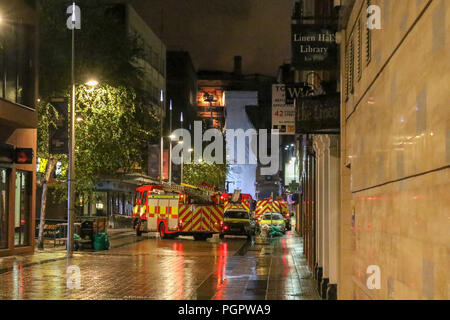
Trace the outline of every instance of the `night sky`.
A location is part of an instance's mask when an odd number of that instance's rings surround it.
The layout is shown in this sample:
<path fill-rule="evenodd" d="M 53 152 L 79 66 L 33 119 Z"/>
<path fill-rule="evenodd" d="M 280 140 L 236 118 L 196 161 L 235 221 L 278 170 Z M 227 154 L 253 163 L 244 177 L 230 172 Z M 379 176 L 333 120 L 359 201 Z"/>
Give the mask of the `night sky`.
<path fill-rule="evenodd" d="M 130 0 L 134 7 L 156 33 L 163 39 L 169 50 L 184 50 L 189 51 L 197 69 L 232 71 L 233 65 L 233 56 L 240 54 L 243 58 L 243 72 L 276 75 L 278 67 L 286 59 L 290 59 L 290 20 L 293 4 L 293 0 Z"/>

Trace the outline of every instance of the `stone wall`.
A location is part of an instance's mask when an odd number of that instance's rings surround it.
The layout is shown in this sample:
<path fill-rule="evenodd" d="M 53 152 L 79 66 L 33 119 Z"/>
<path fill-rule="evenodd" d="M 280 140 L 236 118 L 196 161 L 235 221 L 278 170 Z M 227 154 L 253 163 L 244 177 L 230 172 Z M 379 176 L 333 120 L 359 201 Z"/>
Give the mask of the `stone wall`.
<path fill-rule="evenodd" d="M 349 90 L 348 100 L 345 96 L 347 71 L 352 62 L 342 58 L 342 108 L 341 215 L 340 282 L 338 296 L 345 299 L 448 299 L 448 259 L 449 245 L 450 177 L 449 173 L 450 155 L 450 110 L 449 106 L 450 60 L 450 37 L 446 31 L 450 30 L 450 3 L 445 0 L 379 0 L 370 2 L 381 7 L 381 30 L 370 30 L 371 38 L 370 55 L 366 47 L 367 31 L 365 26 L 367 1 L 356 1 L 341 42 L 341 53 L 351 57 L 349 47 L 352 40 L 354 47 L 354 70 L 353 74 L 354 90 Z M 368 277 L 367 268 L 372 265 L 380 267 L 381 283 L 380 289 L 369 289 L 366 282 Z"/>

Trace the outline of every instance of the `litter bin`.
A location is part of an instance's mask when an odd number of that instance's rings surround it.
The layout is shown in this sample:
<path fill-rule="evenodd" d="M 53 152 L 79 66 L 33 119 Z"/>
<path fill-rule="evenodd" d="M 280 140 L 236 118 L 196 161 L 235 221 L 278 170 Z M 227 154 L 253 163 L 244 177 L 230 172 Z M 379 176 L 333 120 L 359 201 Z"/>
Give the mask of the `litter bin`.
<path fill-rule="evenodd" d="M 92 221 L 84 221 L 81 223 L 80 234 L 81 239 L 85 240 L 89 240 L 93 241 L 94 239 L 94 222 Z"/>
<path fill-rule="evenodd" d="M 98 251 L 104 250 L 108 250 L 110 245 L 108 237 L 106 233 L 96 233 L 94 236 L 94 240 L 93 245 L 95 250 Z"/>

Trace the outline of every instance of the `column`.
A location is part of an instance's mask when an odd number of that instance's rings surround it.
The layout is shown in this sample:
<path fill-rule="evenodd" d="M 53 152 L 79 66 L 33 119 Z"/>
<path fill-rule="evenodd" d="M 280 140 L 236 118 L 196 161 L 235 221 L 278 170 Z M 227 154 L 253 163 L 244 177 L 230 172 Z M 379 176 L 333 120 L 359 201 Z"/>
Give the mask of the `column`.
<path fill-rule="evenodd" d="M 315 277 L 317 281 L 317 285 L 319 293 L 321 290 L 321 286 L 323 271 L 323 207 L 323 203 L 322 199 L 323 195 L 323 184 L 322 180 L 323 172 L 323 151 L 322 142 L 319 136 L 314 136 L 313 140 L 313 144 L 314 150 L 316 154 L 316 173 L 315 177 L 316 183 L 315 201 L 316 205 L 316 216 L 315 231 L 316 239 L 315 237 L 316 244 L 315 249 L 317 260 L 317 264 L 315 272 Z"/>
<path fill-rule="evenodd" d="M 339 221 L 340 199 L 340 162 L 339 139 L 339 135 L 330 136 L 330 163 L 329 170 L 330 168 L 329 179 L 329 283 L 327 288 L 326 297 L 329 300 L 337 300 L 338 268 L 338 259 L 339 237 Z"/>
<path fill-rule="evenodd" d="M 322 298 L 326 298 L 326 292 L 328 287 L 329 279 L 329 210 L 330 189 L 329 186 L 330 158 L 330 140 L 329 135 L 321 135 L 319 138 L 321 142 L 322 150 L 322 175 L 321 179 L 322 189 L 322 195 L 321 199 L 322 203 L 321 208 L 322 208 L 322 212 L 321 216 L 322 220 L 322 253 L 323 271 L 320 292 Z"/>

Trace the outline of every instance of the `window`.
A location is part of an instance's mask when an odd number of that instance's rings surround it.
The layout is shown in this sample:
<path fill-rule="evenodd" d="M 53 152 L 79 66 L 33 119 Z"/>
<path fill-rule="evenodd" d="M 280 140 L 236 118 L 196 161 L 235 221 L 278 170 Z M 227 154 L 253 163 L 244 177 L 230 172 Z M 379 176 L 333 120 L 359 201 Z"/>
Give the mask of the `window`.
<path fill-rule="evenodd" d="M 22 171 L 16 171 L 15 199 L 15 208 L 14 231 L 15 229 L 14 238 L 14 242 L 15 246 L 23 246 L 30 245 L 30 241 L 29 236 L 30 232 L 31 204 L 31 173 Z"/>
<path fill-rule="evenodd" d="M 8 170 L 0 167 L 0 249 L 8 248 L 8 206 L 9 200 L 8 202 L 9 196 L 9 177 Z"/>
<path fill-rule="evenodd" d="M 362 31 L 360 18 L 357 23 L 357 78 L 358 82 L 361 78 L 362 74 L 362 53 L 361 55 L 362 47 L 362 40 L 361 42 L 362 35 Z"/>
<path fill-rule="evenodd" d="M 225 212 L 224 218 L 237 219 L 249 219 L 248 213 L 245 211 L 227 211 L 229 212 Z"/>
<path fill-rule="evenodd" d="M 353 94 L 354 92 L 354 69 L 355 65 L 354 56 L 354 41 L 352 37 L 350 44 L 350 49 L 349 47 L 350 52 L 349 59 L 349 86 L 350 94 Z"/>
<path fill-rule="evenodd" d="M 33 95 L 33 88 L 32 84 L 33 80 L 32 64 L 32 42 L 33 30 L 31 27 L 17 24 L 3 24 L 0 30 L 0 97 L 16 103 L 30 106 L 34 106 Z"/>
<path fill-rule="evenodd" d="M 125 199 L 126 199 L 125 202 L 124 214 L 128 216 L 132 216 L 133 206 L 133 194 L 131 193 L 124 195 Z"/>
<path fill-rule="evenodd" d="M 371 60 L 371 30 L 365 26 L 366 32 L 366 62 L 367 66 L 370 62 Z M 371 0 L 367 0 L 367 6 L 368 8 L 371 4 Z M 368 13 L 367 15 L 367 19 L 369 17 Z"/>
<path fill-rule="evenodd" d="M 281 214 L 277 213 L 267 213 L 266 215 L 265 213 L 262 220 L 283 220 L 283 218 Z"/>
<path fill-rule="evenodd" d="M 345 84 L 345 101 L 349 100 L 348 99 L 349 94 L 350 90 L 349 88 L 350 86 L 349 81 L 349 73 L 350 67 L 349 69 L 350 61 L 349 47 L 347 46 L 345 53 L 345 69 L 344 74 L 345 80 L 344 78 Z"/>

